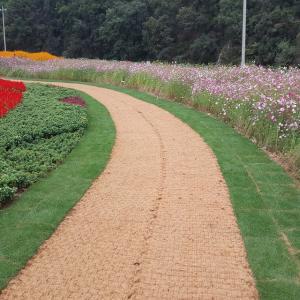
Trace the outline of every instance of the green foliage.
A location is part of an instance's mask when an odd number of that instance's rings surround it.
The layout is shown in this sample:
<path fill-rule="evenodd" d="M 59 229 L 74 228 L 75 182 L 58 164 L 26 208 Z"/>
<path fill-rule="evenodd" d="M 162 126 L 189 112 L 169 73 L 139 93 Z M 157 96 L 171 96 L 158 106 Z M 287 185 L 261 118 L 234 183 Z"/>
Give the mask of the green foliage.
<path fill-rule="evenodd" d="M 295 54 L 295 58 L 294 62 L 296 65 L 300 65 L 300 31 L 296 38 L 296 43 Z"/>
<path fill-rule="evenodd" d="M 162 89 L 165 96 L 170 99 L 173 99 L 179 102 L 188 102 L 189 99 L 191 99 L 192 93 L 190 86 L 187 85 L 179 81 L 171 81 L 166 84 L 163 85 Z"/>
<path fill-rule="evenodd" d="M 291 166 L 291 171 L 295 173 L 296 177 L 297 175 L 300 180 L 300 147 L 300 142 L 299 144 L 295 146 L 295 147 L 291 152 L 289 158 L 289 162 L 288 160 L 289 165 L 293 166 L 292 168 Z"/>
<path fill-rule="evenodd" d="M 48 172 L 62 162 L 66 156 L 75 146 L 82 136 L 87 125 L 87 118 L 85 109 L 78 106 L 66 104 L 58 101 L 60 99 L 69 96 L 74 95 L 74 92 L 68 90 L 40 85 L 28 85 L 27 91 L 24 96 L 23 103 L 14 110 L 9 113 L 5 118 L 0 119 L 0 165 L 1 169 L 0 178 L 0 205 L 11 199 L 16 191 L 27 187 L 41 177 L 47 175 Z"/>
<path fill-rule="evenodd" d="M 275 61 L 278 65 L 291 65 L 293 62 L 295 58 L 296 47 L 292 45 L 287 41 L 281 41 L 278 45 L 278 52 L 276 56 Z"/>
<path fill-rule="evenodd" d="M 242 1 L 230 0 L 212 0 L 208 1 L 184 0 L 128 0 L 76 0 L 72 1 L 58 0 L 6 0 L 7 12 L 7 40 L 9 49 L 22 49 L 32 51 L 46 50 L 58 55 L 63 55 L 67 57 L 80 57 L 131 60 L 158 60 L 200 63 L 219 63 L 234 64 L 239 63 L 241 51 Z M 294 65 L 299 64 L 299 37 L 297 43 L 297 35 L 300 31 L 300 8 L 298 0 L 252 0 L 248 2 L 247 22 L 247 58 L 249 62 L 266 65 Z"/>
<path fill-rule="evenodd" d="M 139 57 L 144 57 L 145 55 L 144 49 L 142 43 L 142 29 L 144 20 L 147 19 L 148 15 L 146 4 L 142 1 L 138 0 L 134 0 L 129 3 L 120 0 L 106 11 L 105 20 L 100 26 L 97 31 L 98 37 L 98 41 L 102 46 L 104 53 L 103 57 L 107 59 L 113 59 L 117 57 L 123 60 L 133 60 Z"/>

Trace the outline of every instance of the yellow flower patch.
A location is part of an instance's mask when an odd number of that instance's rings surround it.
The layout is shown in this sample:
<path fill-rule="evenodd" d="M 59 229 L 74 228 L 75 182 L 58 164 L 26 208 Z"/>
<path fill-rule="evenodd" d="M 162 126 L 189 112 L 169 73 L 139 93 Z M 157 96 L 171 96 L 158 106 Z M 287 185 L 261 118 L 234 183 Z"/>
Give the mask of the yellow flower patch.
<path fill-rule="evenodd" d="M 0 57 L 5 58 L 17 57 L 29 59 L 37 61 L 43 61 L 55 59 L 59 59 L 61 57 L 58 57 L 47 52 L 32 52 L 34 53 L 18 50 L 20 51 L 0 51 Z"/>

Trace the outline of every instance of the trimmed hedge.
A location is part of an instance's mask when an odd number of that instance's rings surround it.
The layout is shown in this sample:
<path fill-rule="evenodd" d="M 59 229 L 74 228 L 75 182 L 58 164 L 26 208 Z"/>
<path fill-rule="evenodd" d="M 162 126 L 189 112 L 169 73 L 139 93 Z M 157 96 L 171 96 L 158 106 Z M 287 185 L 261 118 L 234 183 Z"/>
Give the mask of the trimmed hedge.
<path fill-rule="evenodd" d="M 0 118 L 0 206 L 7 203 L 15 194 L 18 190 L 26 188 L 41 177 L 45 176 L 52 169 L 62 162 L 66 156 L 75 146 L 81 138 L 88 123 L 86 109 L 80 106 L 68 104 L 58 100 L 68 97 L 74 96 L 77 92 L 61 88 L 36 84 L 29 84 L 23 99 L 23 103 L 13 110 L 4 118 Z"/>

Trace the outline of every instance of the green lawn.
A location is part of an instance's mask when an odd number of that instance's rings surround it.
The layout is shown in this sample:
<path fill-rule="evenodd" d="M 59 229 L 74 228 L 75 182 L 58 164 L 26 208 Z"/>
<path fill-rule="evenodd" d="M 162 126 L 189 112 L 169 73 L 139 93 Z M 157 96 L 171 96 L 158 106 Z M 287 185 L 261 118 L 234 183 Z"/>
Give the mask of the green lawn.
<path fill-rule="evenodd" d="M 115 127 L 107 110 L 98 102 L 92 98 L 80 92 L 81 97 L 86 101 L 88 114 L 88 127 L 79 143 L 76 147 L 67 157 L 63 164 L 49 174 L 49 176 L 40 180 L 23 193 L 19 199 L 13 203 L 10 207 L 0 210 L 0 289 L 6 285 L 9 279 L 15 275 L 26 263 L 31 256 L 35 254 L 42 242 L 50 236 L 67 213 L 82 196 L 89 187 L 94 179 L 98 176 L 105 167 L 110 156 L 115 137 Z"/>

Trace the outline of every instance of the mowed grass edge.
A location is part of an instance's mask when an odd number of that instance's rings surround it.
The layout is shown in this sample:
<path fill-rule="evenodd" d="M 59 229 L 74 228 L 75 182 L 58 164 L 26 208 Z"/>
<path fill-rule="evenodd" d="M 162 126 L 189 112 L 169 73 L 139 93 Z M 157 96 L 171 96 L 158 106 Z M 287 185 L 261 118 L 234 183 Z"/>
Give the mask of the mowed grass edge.
<path fill-rule="evenodd" d="M 104 169 L 110 157 L 111 152 L 115 139 L 115 127 L 110 115 L 104 106 L 91 97 L 83 93 L 75 92 L 80 94 L 87 104 L 88 120 L 88 128 L 79 143 L 67 157 L 64 162 L 54 170 L 50 172 L 48 177 L 41 179 L 20 196 L 21 197 L 9 207 L 0 211 L 0 290 L 4 288 L 12 277 L 18 273 L 18 272 L 36 252 L 40 246 L 54 231 L 69 211 L 81 198 L 94 180 Z"/>
<path fill-rule="evenodd" d="M 292 180 L 280 166 L 273 161 L 253 143 L 222 122 L 206 114 L 179 103 L 173 102 L 131 89 L 119 87 L 104 83 L 99 84 L 82 82 L 81 83 L 107 88 L 130 95 L 141 100 L 158 106 L 168 111 L 187 124 L 198 133 L 212 149 L 216 156 L 229 189 L 232 203 L 246 248 L 250 265 L 254 275 L 261 299 L 300 299 L 300 191 Z M 79 83 L 78 81 L 67 81 Z"/>

